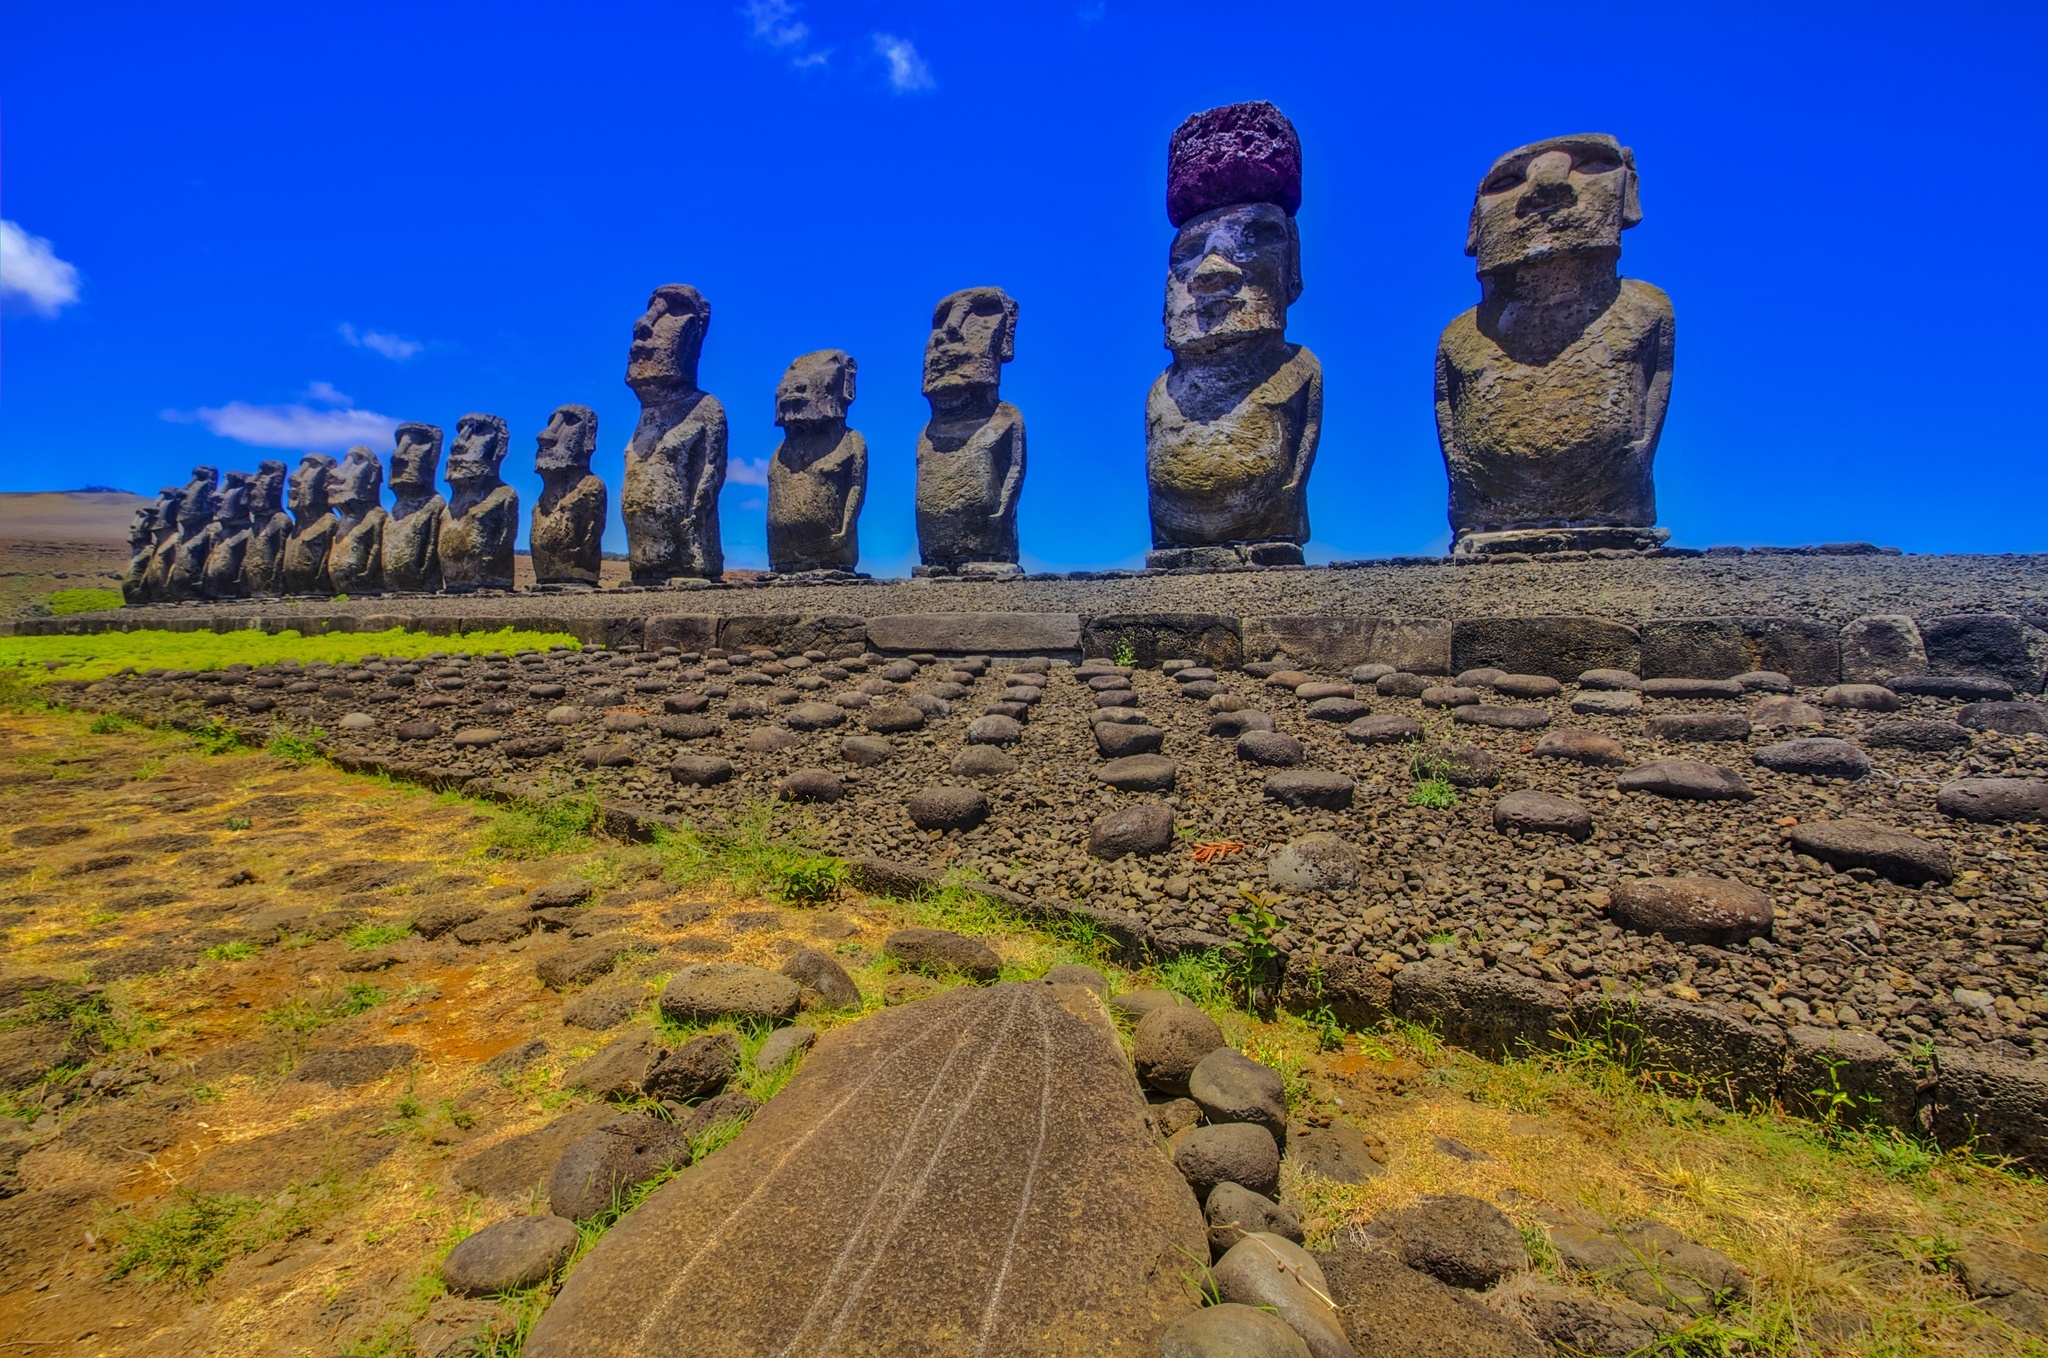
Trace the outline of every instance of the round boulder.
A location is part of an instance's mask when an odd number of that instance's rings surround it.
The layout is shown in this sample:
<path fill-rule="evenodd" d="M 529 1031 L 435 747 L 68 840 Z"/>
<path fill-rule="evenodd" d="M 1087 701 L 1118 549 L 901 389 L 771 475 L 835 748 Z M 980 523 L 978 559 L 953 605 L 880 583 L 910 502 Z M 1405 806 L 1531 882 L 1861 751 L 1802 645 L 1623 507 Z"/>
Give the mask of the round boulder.
<path fill-rule="evenodd" d="M 840 747 L 842 759 L 857 767 L 871 767 L 885 763 L 894 755 L 894 748 L 886 738 L 874 736 L 850 736 L 842 739 Z"/>
<path fill-rule="evenodd" d="M 1348 844 L 1335 834 L 1318 832 L 1298 837 L 1284 845 L 1268 862 L 1268 882 L 1280 891 L 1299 893 L 1337 890 L 1355 884 L 1360 870 L 1358 857 Z"/>
<path fill-rule="evenodd" d="M 927 928 L 911 928 L 888 935 L 883 944 L 883 952 L 914 970 L 926 972 L 958 972 L 984 983 L 995 980 L 1001 969 L 1000 958 L 986 943 L 951 931 Z"/>
<path fill-rule="evenodd" d="M 1481 1292 L 1509 1275 L 1529 1268 L 1528 1251 L 1515 1224 L 1496 1208 L 1469 1195 L 1423 1196 L 1411 1207 L 1380 1212 L 1366 1229 L 1368 1233 L 1390 1244 L 1395 1255 L 1409 1267 L 1431 1275 L 1452 1286 Z"/>
<path fill-rule="evenodd" d="M 1916 886 L 1926 882 L 1948 882 L 1954 877 L 1950 852 L 1939 843 L 1856 820 L 1837 821 L 1808 821 L 1791 828 L 1791 846 L 1797 851 L 1844 871 L 1863 867 L 1899 884 Z"/>
<path fill-rule="evenodd" d="M 975 719 L 969 725 L 966 735 L 967 741 L 971 744 L 1001 745 L 1014 743 L 1022 739 L 1023 726 L 1013 718 L 986 715 Z"/>
<path fill-rule="evenodd" d="M 795 770 L 778 783 L 777 795 L 785 800 L 804 802 L 836 802 L 845 794 L 844 784 L 838 775 L 828 770 L 812 768 Z"/>
<path fill-rule="evenodd" d="M 1821 698 L 1822 705 L 1842 709 L 1882 712 L 1894 712 L 1903 708 L 1903 700 L 1889 688 L 1874 684 L 1841 684 L 1827 688 Z"/>
<path fill-rule="evenodd" d="M 1558 696 L 1563 689 L 1559 681 L 1548 676 L 1527 674 L 1503 674 L 1494 679 L 1492 685 L 1495 692 L 1508 697 L 1527 699 L 1540 699 Z"/>
<path fill-rule="evenodd" d="M 550 1210 L 558 1218 L 574 1221 L 595 1217 L 615 1206 L 626 1192 L 677 1164 L 687 1165 L 691 1158 L 687 1137 L 674 1124 L 641 1112 L 612 1119 L 571 1144 L 556 1163 L 549 1181 Z"/>
<path fill-rule="evenodd" d="M 1381 676 L 1374 684 L 1375 692 L 1381 697 L 1418 698 L 1430 686 L 1430 682 L 1421 675 L 1398 671 Z"/>
<path fill-rule="evenodd" d="M 1204 1056 L 1188 1075 L 1188 1094 L 1201 1108 L 1211 1123 L 1250 1123 L 1266 1128 L 1278 1145 L 1284 1140 L 1286 1128 L 1286 1106 L 1282 1076 L 1229 1047 L 1220 1047 Z"/>
<path fill-rule="evenodd" d="M 923 789 L 908 798 L 907 808 L 914 824 L 921 830 L 964 831 L 976 828 L 987 819 L 990 809 L 988 797 L 976 788 L 941 785 Z"/>
<path fill-rule="evenodd" d="M 651 1097 L 686 1102 L 711 1096 L 722 1091 L 739 1065 L 741 1053 L 738 1042 L 730 1032 L 720 1031 L 699 1036 L 661 1058 L 642 1082 L 642 1090 Z"/>
<path fill-rule="evenodd" d="M 1576 680 L 1581 689 L 1614 691 L 1639 691 L 1643 681 L 1635 673 L 1619 669 L 1597 668 L 1581 673 Z"/>
<path fill-rule="evenodd" d="M 1553 794 L 1533 791 L 1518 791 L 1502 795 L 1494 804 L 1494 824 L 1502 832 L 1518 831 L 1560 835 L 1581 841 L 1591 837 L 1593 822 L 1590 812 L 1579 803 Z"/>
<path fill-rule="evenodd" d="M 513 1217 L 487 1226 L 460 1241 L 444 1260 L 441 1271 L 444 1284 L 451 1295 L 477 1297 L 524 1288 L 544 1280 L 569 1259 L 581 1238 L 575 1226 L 558 1215 Z"/>
<path fill-rule="evenodd" d="M 1305 1341 L 1273 1312 L 1237 1303 L 1221 1303 L 1189 1312 L 1171 1326 L 1160 1339 L 1159 1358 L 1313 1358 Z"/>
<path fill-rule="evenodd" d="M 1310 808 L 1341 810 L 1351 807 L 1355 784 L 1351 778 L 1331 771 L 1310 769 L 1289 769 L 1270 775 L 1263 785 L 1263 798 L 1297 809 Z"/>
<path fill-rule="evenodd" d="M 1623 883 L 1613 891 L 1609 915 L 1619 926 L 1640 933 L 1660 933 L 1673 942 L 1724 946 L 1771 934 L 1774 913 L 1770 897 L 1746 884 L 1722 878 L 1692 875 L 1688 876 L 1640 879 Z"/>
<path fill-rule="evenodd" d="M 1752 756 L 1756 763 L 1777 772 L 1849 780 L 1862 778 L 1870 772 L 1871 764 L 1864 752 L 1848 741 L 1827 737 L 1807 737 L 1788 740 L 1756 749 Z"/>
<path fill-rule="evenodd" d="M 925 714 L 918 708 L 906 705 L 894 705 L 882 707 L 870 707 L 864 712 L 863 721 L 869 731 L 881 735 L 907 733 L 921 729 L 926 723 Z"/>
<path fill-rule="evenodd" d="M 1188 1078 L 1202 1058 L 1226 1045 L 1221 1029 L 1207 1013 L 1191 1004 L 1157 1007 L 1140 1019 L 1134 1031 L 1132 1053 L 1137 1073 L 1146 1085 L 1160 1092 L 1177 1096 L 1188 1095 Z"/>
<path fill-rule="evenodd" d="M 1111 760 L 1095 772 L 1097 780 L 1120 791 L 1133 792 L 1163 792 L 1173 790 L 1178 770 L 1173 760 L 1154 754 L 1137 754 Z"/>
<path fill-rule="evenodd" d="M 1312 701 L 1306 712 L 1308 719 L 1338 723 L 1348 723 L 1371 715 L 1371 706 L 1366 701 L 1344 696 L 1326 696 Z"/>
<path fill-rule="evenodd" d="M 1179 1134 L 1172 1143 L 1175 1164 L 1202 1203 L 1216 1186 L 1228 1181 L 1268 1198 L 1277 1192 L 1281 1156 L 1277 1144 L 1265 1127 L 1250 1123 L 1228 1123 L 1194 1128 Z"/>
<path fill-rule="evenodd" d="M 1388 744 L 1420 740 L 1426 732 L 1421 722 L 1413 718 L 1397 714 L 1379 714 L 1362 718 L 1347 725 L 1343 733 L 1346 739 L 1356 744 Z"/>
<path fill-rule="evenodd" d="M 2048 820 L 2048 778 L 1971 778 L 1953 781 L 1942 786 L 1937 795 L 1937 807 L 1943 814 L 1980 823 L 1995 823 Z"/>
<path fill-rule="evenodd" d="M 713 962 L 688 966 L 677 972 L 660 993 L 659 1006 L 665 1016 L 677 1023 L 708 1022 L 723 1018 L 760 1019 L 774 1022 L 793 1018 L 800 1004 L 801 988 L 796 980 L 750 965 Z"/>
<path fill-rule="evenodd" d="M 1109 983 L 1101 972 L 1092 967 L 1078 964 L 1061 964 L 1051 968 L 1043 974 L 1040 980 L 1047 985 L 1079 985 L 1094 991 L 1098 996 L 1106 1000 L 1108 996 Z"/>
<path fill-rule="evenodd" d="M 1477 704 L 1483 702 L 1483 695 L 1477 687 L 1461 686 L 1435 686 L 1425 690 L 1420 699 L 1427 708 L 1452 708 Z"/>
<path fill-rule="evenodd" d="M 1305 1232 L 1294 1215 L 1278 1204 L 1236 1184 L 1225 1182 L 1213 1188 L 1205 1205 L 1212 1254 L 1219 1257 L 1247 1234 L 1267 1232 L 1301 1244 Z"/>
<path fill-rule="evenodd" d="M 1018 767 L 1015 759 L 992 746 L 970 745 L 955 755 L 949 766 L 952 775 L 967 777 L 998 777 L 1014 773 Z"/>
<path fill-rule="evenodd" d="M 722 757 L 706 756 L 680 756 L 669 767 L 670 776 L 676 783 L 687 786 L 712 786 L 728 782 L 734 775 L 734 768 L 730 761 Z"/>
<path fill-rule="evenodd" d="M 1147 856 L 1165 851 L 1171 844 L 1175 833 L 1172 809 L 1157 803 L 1143 803 L 1114 811 L 1096 819 L 1091 826 L 1088 851 L 1095 857 L 1113 860 L 1128 854 Z"/>
<path fill-rule="evenodd" d="M 785 713 L 785 721 L 791 729 L 804 732 L 828 729 L 844 723 L 847 713 L 845 708 L 828 703 L 806 701 L 795 705 Z"/>
<path fill-rule="evenodd" d="M 1299 741 L 1290 736 L 1270 730 L 1250 729 L 1238 737 L 1235 748 L 1238 758 L 1243 762 L 1272 767 L 1292 767 L 1300 764 L 1306 755 Z M 1238 716 L 1246 714 L 1225 714 L 1229 716 Z"/>

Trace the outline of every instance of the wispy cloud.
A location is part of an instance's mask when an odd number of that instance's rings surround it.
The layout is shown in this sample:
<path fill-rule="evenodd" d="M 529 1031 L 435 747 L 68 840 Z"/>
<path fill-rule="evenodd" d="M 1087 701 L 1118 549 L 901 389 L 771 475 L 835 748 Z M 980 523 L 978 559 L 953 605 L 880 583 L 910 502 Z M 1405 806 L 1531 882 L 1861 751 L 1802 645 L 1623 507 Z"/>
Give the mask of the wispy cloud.
<path fill-rule="evenodd" d="M 258 405 L 234 400 L 221 407 L 203 407 L 191 412 L 164 410 L 160 417 L 168 422 L 201 425 L 215 435 L 260 448 L 338 451 L 356 444 L 390 444 L 399 421 L 376 412 L 354 408 L 349 399 L 325 382 L 314 382 L 307 397 L 330 408 L 318 408 L 305 404 Z"/>
<path fill-rule="evenodd" d="M 886 33 L 878 32 L 873 35 L 874 51 L 888 63 L 891 87 L 899 94 L 935 88 L 935 82 L 928 66 L 911 41 Z"/>
<path fill-rule="evenodd" d="M 350 346 L 368 349 L 394 361 L 404 361 L 423 351 L 426 346 L 423 342 L 403 338 L 394 334 L 371 330 L 359 331 L 351 323 L 344 321 L 336 328 L 339 334 Z"/>
<path fill-rule="evenodd" d="M 737 458 L 728 462 L 727 483 L 733 485 L 764 487 L 768 486 L 768 458 L 752 460 Z"/>
<path fill-rule="evenodd" d="M 790 0 L 749 0 L 740 11 L 751 25 L 754 37 L 774 49 L 788 54 L 792 65 L 799 69 L 822 67 L 828 63 L 832 48 L 815 49 L 810 46 L 812 32 L 808 25 L 795 17 L 801 7 Z"/>
<path fill-rule="evenodd" d="M 12 220 L 0 220 L 0 302 L 45 317 L 55 317 L 64 307 L 78 302 L 79 274 L 75 266 L 58 257 L 50 240 L 32 235 Z"/>

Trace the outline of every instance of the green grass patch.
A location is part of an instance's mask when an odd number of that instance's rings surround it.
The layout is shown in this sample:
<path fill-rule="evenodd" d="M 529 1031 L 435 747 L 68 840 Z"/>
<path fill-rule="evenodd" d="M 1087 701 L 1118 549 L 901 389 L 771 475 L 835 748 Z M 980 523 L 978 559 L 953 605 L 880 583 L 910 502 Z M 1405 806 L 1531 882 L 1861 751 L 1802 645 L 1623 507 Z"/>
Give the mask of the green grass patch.
<path fill-rule="evenodd" d="M 186 1291 L 196 1291 L 231 1260 L 305 1231 L 333 1205 L 332 1185 L 318 1184 L 294 1189 L 267 1201 L 234 1194 L 203 1195 L 182 1191 L 157 1212 L 144 1218 L 122 1214 L 109 1220 L 113 1257 L 108 1272 L 109 1279 L 132 1277 Z"/>
<path fill-rule="evenodd" d="M 785 904 L 815 905 L 831 898 L 847 880 L 844 860 L 818 851 L 809 818 L 774 805 L 754 805 L 743 810 L 735 823 L 685 828 L 657 836 L 656 849 L 664 864 L 664 878 L 678 883 L 724 876 L 743 892 L 756 893 Z M 789 818 L 778 828 L 779 817 Z"/>
<path fill-rule="evenodd" d="M 326 733 L 321 728 L 313 727 L 301 734 L 282 727 L 273 727 L 264 747 L 266 754 L 302 768 L 324 761 L 325 757 L 317 742 L 325 739 Z"/>
<path fill-rule="evenodd" d="M 31 685 L 53 679 L 100 680 L 126 668 L 213 670 L 239 663 L 258 666 L 294 659 L 304 663 L 337 663 L 374 655 L 397 659 L 418 659 L 435 652 L 472 654 L 563 646 L 580 650 L 580 643 L 569 634 L 508 629 L 438 636 L 396 629 L 375 633 L 355 632 L 305 636 L 295 631 L 174 632 L 152 629 L 74 636 L 0 637 L 0 669 L 15 670 Z"/>
<path fill-rule="evenodd" d="M 1454 787 L 1447 780 L 1440 778 L 1428 778 L 1417 783 L 1411 791 L 1408 802 L 1412 805 L 1429 809 L 1449 809 L 1458 805 L 1460 799 Z"/>
<path fill-rule="evenodd" d="M 119 609 L 124 605 L 124 598 L 117 590 L 82 588 L 69 588 L 54 592 L 44 601 L 49 613 L 54 616 L 62 616 Z"/>
<path fill-rule="evenodd" d="M 349 931 L 345 936 L 346 945 L 352 950 L 365 950 L 395 943 L 410 936 L 414 930 L 411 920 L 390 922 L 367 923 Z"/>
<path fill-rule="evenodd" d="M 256 944 L 247 940 L 233 940 L 208 948 L 205 955 L 212 960 L 230 962 L 244 960 L 256 954 L 259 950 Z"/>
<path fill-rule="evenodd" d="M 591 847 L 591 833 L 598 819 L 598 805 L 594 797 L 565 797 L 538 804 L 521 802 L 489 809 L 488 821 L 477 838 L 484 856 L 514 859 L 531 859 L 587 850 Z"/>
<path fill-rule="evenodd" d="M 305 1037 L 334 1022 L 360 1014 L 385 1002 L 391 996 L 373 983 L 357 981 L 349 984 L 314 1001 L 295 999 L 267 1010 L 264 1015 L 265 1022 L 282 1034 L 292 1037 Z"/>
<path fill-rule="evenodd" d="M 90 734 L 101 735 L 115 734 L 128 729 L 130 723 L 123 717 L 110 713 L 103 713 L 94 717 L 87 727 Z"/>

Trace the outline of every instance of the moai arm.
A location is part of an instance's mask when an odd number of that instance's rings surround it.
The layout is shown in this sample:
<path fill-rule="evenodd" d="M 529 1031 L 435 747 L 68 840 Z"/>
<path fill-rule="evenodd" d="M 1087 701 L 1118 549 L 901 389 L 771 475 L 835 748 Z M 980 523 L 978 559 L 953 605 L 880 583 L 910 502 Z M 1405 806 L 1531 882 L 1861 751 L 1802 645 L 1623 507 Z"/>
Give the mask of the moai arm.
<path fill-rule="evenodd" d="M 851 542 L 864 501 L 867 478 L 867 453 L 864 437 L 857 433 L 849 433 L 850 445 L 847 468 L 848 486 L 840 530 L 840 537 Z"/>
<path fill-rule="evenodd" d="M 1435 357 L 1434 393 L 1436 425 L 1440 446 L 1447 466 L 1451 465 L 1457 457 L 1455 425 L 1453 407 L 1453 390 L 1456 380 L 1456 372 L 1446 344 L 1441 341 Z"/>
<path fill-rule="evenodd" d="M 1019 414 L 1009 421 L 1004 436 L 1010 444 L 1005 473 L 997 498 L 997 506 L 990 519 L 996 522 L 1006 522 L 1016 511 L 1026 470 L 1026 429 L 1022 418 Z"/>
<path fill-rule="evenodd" d="M 727 475 L 727 454 L 728 428 L 722 409 L 716 399 L 706 395 L 699 406 L 704 418 L 694 422 L 697 431 L 692 436 L 698 447 L 690 499 L 692 523 L 704 523 L 715 506 Z"/>
<path fill-rule="evenodd" d="M 1675 350 L 1674 317 L 1666 299 L 1657 323 L 1657 332 L 1651 349 L 1653 366 L 1650 373 L 1644 400 L 1644 434 L 1631 444 L 1631 454 L 1645 456 L 1657 447 L 1668 410 L 1672 381 Z"/>
<path fill-rule="evenodd" d="M 1298 495 L 1309 478 L 1318 449 L 1323 405 L 1322 377 L 1320 365 L 1306 350 L 1302 350 L 1299 357 L 1308 359 L 1308 377 L 1301 395 L 1303 405 L 1299 452 L 1286 487 L 1288 495 Z M 1305 521 L 1306 513 L 1304 500 L 1303 516 Z"/>

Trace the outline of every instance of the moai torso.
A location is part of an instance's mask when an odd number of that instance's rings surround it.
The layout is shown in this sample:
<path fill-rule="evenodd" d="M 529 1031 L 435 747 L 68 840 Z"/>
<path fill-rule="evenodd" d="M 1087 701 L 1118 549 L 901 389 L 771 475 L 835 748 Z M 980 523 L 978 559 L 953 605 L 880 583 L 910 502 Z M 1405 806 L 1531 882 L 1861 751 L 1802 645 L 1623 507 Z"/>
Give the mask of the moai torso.
<path fill-rule="evenodd" d="M 294 526 L 285 541 L 281 563 L 284 593 L 297 596 L 326 595 L 332 592 L 326 567 L 339 524 L 330 511 L 329 478 L 337 463 L 325 454 L 307 454 L 290 476 L 288 495 Z"/>
<path fill-rule="evenodd" d="M 778 572 L 830 570 L 854 571 L 859 557 L 858 520 L 866 490 L 867 458 L 864 437 L 846 427 L 846 413 L 855 394 L 855 362 L 841 351 L 821 351 L 794 360 L 777 390 L 778 421 L 786 435 L 770 460 L 767 515 L 767 544 L 771 570 Z"/>
<path fill-rule="evenodd" d="M 408 422 L 397 427 L 389 483 L 396 502 L 383 525 L 382 564 L 386 590 L 413 592 L 435 592 L 443 586 L 438 550 L 439 527 L 448 504 L 434 488 L 441 458 L 443 431 L 437 426 Z"/>
<path fill-rule="evenodd" d="M 382 536 L 388 517 L 381 505 L 382 466 L 368 448 L 352 448 L 330 479 L 330 495 L 337 512 L 337 526 L 329 553 L 327 567 L 330 585 L 337 595 L 380 594 L 384 587 L 382 563 Z"/>
<path fill-rule="evenodd" d="M 936 307 L 925 359 L 924 390 L 933 410 L 917 444 L 916 518 L 921 558 L 926 567 L 952 571 L 971 564 L 1015 566 L 1018 556 L 1016 513 L 1026 468 L 1025 427 L 1020 411 L 998 397 L 1001 365 L 1013 356 L 1017 306 L 1000 288 L 970 288 L 946 297 Z"/>
<path fill-rule="evenodd" d="M 250 507 L 253 478 L 247 472 L 229 471 L 226 476 L 215 517 L 214 538 L 204 566 L 204 591 L 209 598 L 234 598 L 244 596 L 243 566 L 251 535 Z"/>
<path fill-rule="evenodd" d="M 1321 365 L 1309 350 L 1286 340 L 1287 309 L 1301 292 L 1300 247 L 1293 214 L 1300 202 L 1300 149 L 1292 125 L 1270 104 L 1250 103 L 1208 110 L 1183 122 L 1169 148 L 1168 208 L 1177 233 L 1170 252 L 1164 315 L 1171 364 L 1150 389 L 1146 410 L 1148 487 L 1153 544 L 1147 564 L 1298 563 L 1309 532 L 1307 488 L 1319 444 L 1322 409 Z"/>
<path fill-rule="evenodd" d="M 287 470 L 281 461 L 262 462 L 251 484 L 251 525 L 248 544 L 242 559 L 242 578 L 240 592 L 244 597 L 278 597 L 284 592 L 283 554 L 293 527 L 292 520 L 283 508 Z"/>
<path fill-rule="evenodd" d="M 208 555 L 217 536 L 214 520 L 217 498 L 218 471 L 211 467 L 197 467 L 185 488 L 178 513 L 178 532 L 166 578 L 165 598 L 179 600 L 193 600 L 205 597 L 205 570 Z"/>
<path fill-rule="evenodd" d="M 130 606 L 149 602 L 148 575 L 154 558 L 160 520 L 165 508 L 164 498 L 160 496 L 155 500 L 137 509 L 129 531 L 131 558 L 121 585 L 124 602 Z"/>
<path fill-rule="evenodd" d="M 718 501 L 727 473 L 728 422 L 720 401 L 697 388 L 697 365 L 710 317 L 709 306 L 694 288 L 669 284 L 656 290 L 643 317 L 635 325 L 626 380 L 642 403 L 641 416 L 626 449 L 621 508 L 628 544 L 629 568 L 634 581 L 648 585 L 681 578 L 719 579 L 723 568 Z"/>
<path fill-rule="evenodd" d="M 508 447 L 508 432 L 502 417 L 474 414 L 462 417 L 446 471 L 452 493 L 437 530 L 444 588 L 451 590 L 512 589 L 514 576 L 514 550 L 520 515 L 518 494 L 501 480 L 499 470 Z"/>
<path fill-rule="evenodd" d="M 604 481 L 589 470 L 598 430 L 596 412 L 578 404 L 559 407 L 538 439 L 535 469 L 543 481 L 543 490 L 533 512 L 529 535 L 531 559 L 537 583 L 597 586 L 601 578 L 602 540 L 608 509 L 608 492 Z"/>
<path fill-rule="evenodd" d="M 1477 258 L 1483 300 L 1444 330 L 1436 359 L 1436 418 L 1450 488 L 1449 513 L 1455 552 L 1658 546 L 1669 536 L 1656 527 L 1653 461 L 1669 400 L 1674 344 L 1673 306 L 1661 289 L 1617 274 L 1622 232 L 1640 220 L 1633 155 L 1610 136 L 1588 134 L 1524 146 L 1496 160 L 1475 196 L 1466 250 Z"/>

